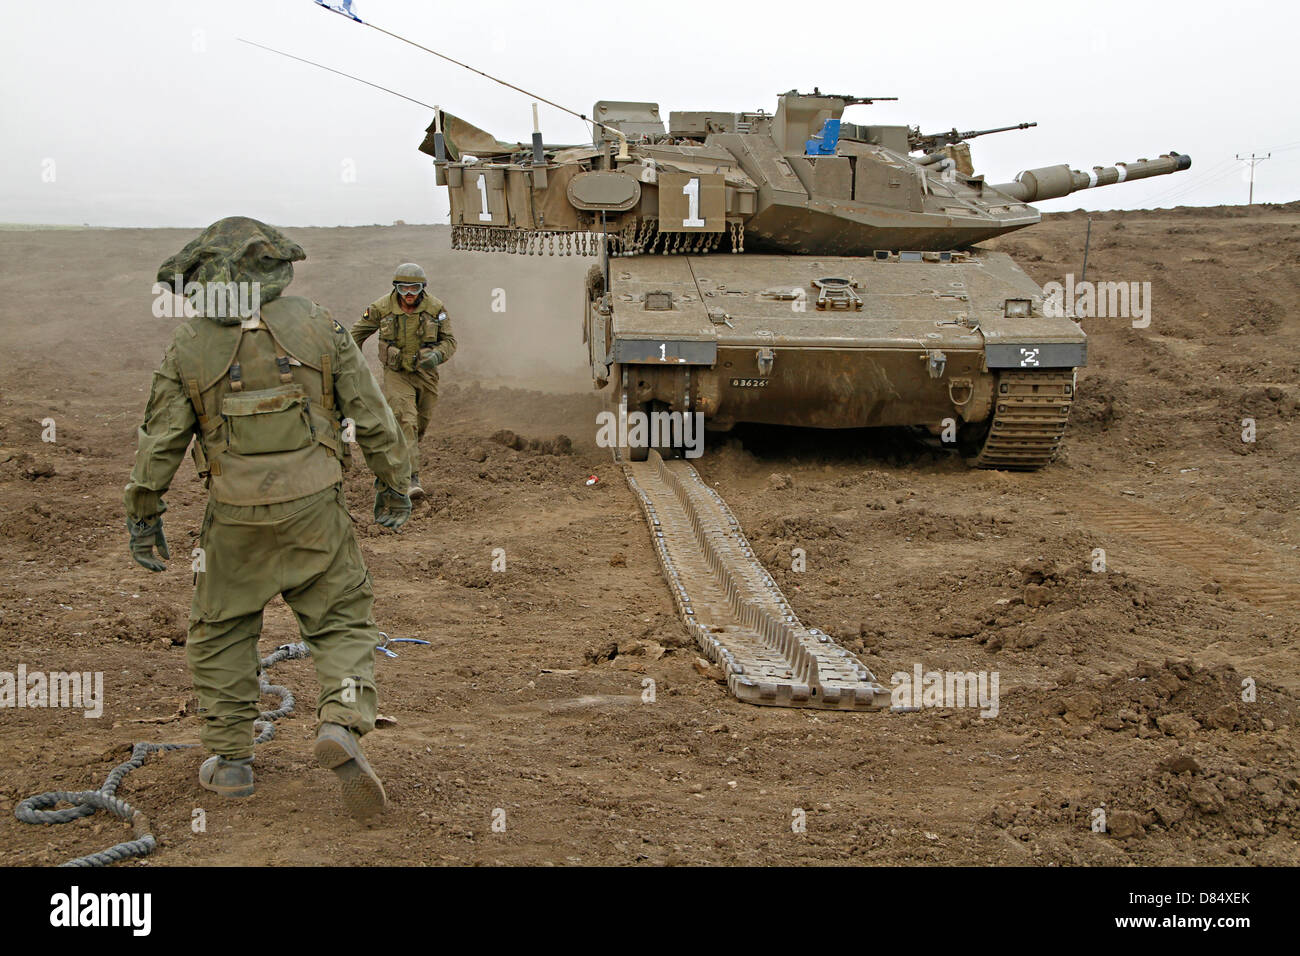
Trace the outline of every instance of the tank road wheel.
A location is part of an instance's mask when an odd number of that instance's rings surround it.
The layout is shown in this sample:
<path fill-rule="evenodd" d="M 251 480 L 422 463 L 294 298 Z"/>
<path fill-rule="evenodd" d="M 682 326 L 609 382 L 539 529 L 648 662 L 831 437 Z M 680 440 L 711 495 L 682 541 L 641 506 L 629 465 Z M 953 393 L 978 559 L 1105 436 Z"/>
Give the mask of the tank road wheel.
<path fill-rule="evenodd" d="M 1074 396 L 1075 369 L 1053 369 L 1049 370 L 1007 370 L 1000 372 L 995 388 L 994 407 L 987 423 L 971 423 L 966 434 L 958 437 L 963 444 L 963 453 L 968 453 L 965 442 L 970 442 L 972 451 L 982 429 L 987 429 L 977 452 L 967 459 L 969 465 L 980 468 L 1031 471 L 1040 469 L 1055 457 L 1064 434 Z"/>

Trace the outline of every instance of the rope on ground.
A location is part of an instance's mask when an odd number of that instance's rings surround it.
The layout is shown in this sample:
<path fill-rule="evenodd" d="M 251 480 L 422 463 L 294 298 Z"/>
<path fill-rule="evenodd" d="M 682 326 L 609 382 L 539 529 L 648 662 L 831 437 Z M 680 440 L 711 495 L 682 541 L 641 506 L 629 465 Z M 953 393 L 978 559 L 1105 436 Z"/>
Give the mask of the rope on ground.
<path fill-rule="evenodd" d="M 74 859 L 60 865 L 75 867 L 102 867 L 134 857 L 144 857 L 156 848 L 157 842 L 145 815 L 117 796 L 116 791 L 127 774 L 143 765 L 147 756 L 153 752 L 193 748 L 192 744 L 136 742 L 133 747 L 131 758 L 111 770 L 100 790 L 85 791 L 51 791 L 26 798 L 15 807 L 14 816 L 24 823 L 54 825 L 93 815 L 99 809 L 133 823 L 136 839 L 117 844 L 102 851 Z M 280 702 L 277 708 L 261 712 L 253 730 L 259 731 L 254 743 L 262 744 L 275 736 L 274 722 L 293 712 L 295 703 L 292 693 L 286 687 L 271 684 L 259 673 L 260 693 L 277 696 Z M 262 673 L 280 661 L 310 657 L 310 651 L 304 642 L 283 645 L 260 661 Z M 60 803 L 71 804 L 66 808 L 54 809 Z"/>

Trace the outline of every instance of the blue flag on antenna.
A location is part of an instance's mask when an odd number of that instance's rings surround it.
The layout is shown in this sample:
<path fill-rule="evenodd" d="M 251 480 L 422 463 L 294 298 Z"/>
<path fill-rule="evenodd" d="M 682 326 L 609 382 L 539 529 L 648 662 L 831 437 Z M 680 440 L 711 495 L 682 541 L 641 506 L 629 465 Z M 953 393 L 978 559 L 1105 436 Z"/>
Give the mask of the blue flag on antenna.
<path fill-rule="evenodd" d="M 341 0 L 335 3 L 330 3 L 325 0 L 315 0 L 315 3 L 332 11 L 348 17 L 353 20 L 359 23 L 363 23 L 359 16 L 353 11 L 353 0 Z"/>

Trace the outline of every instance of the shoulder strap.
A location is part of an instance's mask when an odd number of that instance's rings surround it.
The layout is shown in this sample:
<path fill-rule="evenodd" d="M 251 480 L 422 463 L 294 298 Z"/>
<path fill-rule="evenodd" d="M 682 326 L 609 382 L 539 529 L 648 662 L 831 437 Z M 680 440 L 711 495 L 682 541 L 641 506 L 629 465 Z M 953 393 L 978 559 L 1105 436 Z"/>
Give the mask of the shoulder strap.
<path fill-rule="evenodd" d="M 290 356 L 306 368 L 317 369 L 322 376 L 321 405 L 327 412 L 333 413 L 335 408 L 332 341 L 327 314 L 318 309 L 311 301 L 300 297 L 285 297 L 269 304 L 262 314 L 263 324 L 272 337 L 276 352 L 276 359 L 281 381 L 286 384 L 292 382 Z M 319 356 L 319 365 L 309 356 Z"/>
<path fill-rule="evenodd" d="M 321 358 L 322 390 L 322 405 L 328 410 L 332 411 L 334 407 L 333 380 L 331 357 L 329 353 L 322 353 Z"/>
<path fill-rule="evenodd" d="M 279 341 L 272 336 L 275 346 L 275 357 L 280 380 L 282 384 L 291 384 L 293 380 L 291 372 L 291 367 L 288 355 Z"/>
<path fill-rule="evenodd" d="M 196 413 L 200 428 L 207 431 L 208 419 L 197 380 L 193 378 L 185 378 L 185 385 L 193 407 Z"/>

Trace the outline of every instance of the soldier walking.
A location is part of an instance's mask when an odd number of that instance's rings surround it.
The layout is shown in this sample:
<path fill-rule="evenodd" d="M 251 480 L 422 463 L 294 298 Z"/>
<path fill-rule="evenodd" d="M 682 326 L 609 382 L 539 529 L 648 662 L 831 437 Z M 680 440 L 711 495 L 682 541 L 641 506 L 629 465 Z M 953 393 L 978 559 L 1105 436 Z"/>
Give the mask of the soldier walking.
<path fill-rule="evenodd" d="M 253 794 L 253 724 L 259 713 L 258 643 L 264 606 L 279 593 L 294 612 L 320 681 L 314 754 L 320 765 L 337 773 L 348 812 L 363 818 L 384 809 L 385 794 L 358 741 L 374 727 L 377 703 L 373 654 L 381 639 L 372 616 L 373 593 L 342 491 L 343 420 L 355 428 L 355 440 L 376 478 L 375 520 L 395 530 L 409 518 L 409 466 L 401 433 L 354 341 L 326 310 L 306 298 L 281 295 L 304 251 L 277 230 L 253 219 L 235 217 L 219 220 L 162 265 L 157 280 L 169 285 L 177 275 L 200 291 L 202 313 L 178 327 L 153 382 L 125 500 L 131 557 L 150 571 L 162 571 L 169 555 L 162 528 L 163 498 L 192 438 L 195 463 L 209 491 L 188 631 L 187 660 L 199 699 L 202 744 L 212 753 L 198 771 L 202 787 L 228 797 Z M 255 307 L 244 317 L 222 307 L 251 287 Z"/>
<path fill-rule="evenodd" d="M 414 263 L 405 263 L 398 266 L 393 278 L 393 292 L 373 302 L 350 331 L 358 348 L 378 330 L 380 361 L 384 368 L 383 390 L 408 444 L 412 470 L 410 492 L 411 499 L 423 498 L 425 493 L 419 482 L 419 442 L 429 426 L 437 398 L 439 366 L 448 361 L 456 351 L 456 342 L 443 302 L 426 292 L 426 274 L 422 267 Z"/>

